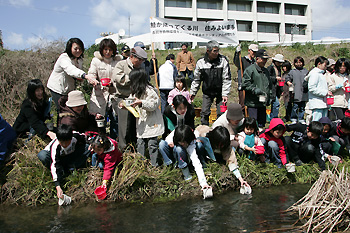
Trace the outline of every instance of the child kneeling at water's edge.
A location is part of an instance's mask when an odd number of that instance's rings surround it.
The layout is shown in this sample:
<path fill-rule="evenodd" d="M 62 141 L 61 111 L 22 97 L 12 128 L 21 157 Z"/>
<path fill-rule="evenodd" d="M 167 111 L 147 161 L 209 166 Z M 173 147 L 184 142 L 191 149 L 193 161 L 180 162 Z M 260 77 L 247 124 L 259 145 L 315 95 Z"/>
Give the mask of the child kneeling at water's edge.
<path fill-rule="evenodd" d="M 72 171 L 76 169 L 86 167 L 86 161 L 90 154 L 89 147 L 85 140 L 85 135 L 74 132 L 73 134 L 72 128 L 68 125 L 63 124 L 58 127 L 58 130 L 56 134 L 57 138 L 53 140 L 46 146 L 44 150 L 40 151 L 37 156 L 40 160 L 46 167 L 50 168 L 54 183 L 56 187 L 57 193 L 57 197 L 63 199 L 63 191 L 61 187 L 63 183 L 63 178 L 69 174 Z"/>
<path fill-rule="evenodd" d="M 159 145 L 159 150 L 163 157 L 165 165 L 169 165 L 176 161 L 178 167 L 181 169 L 185 180 L 188 181 L 192 179 L 188 166 L 191 161 L 194 168 L 198 178 L 199 183 L 204 193 L 204 198 L 206 198 L 205 194 L 205 190 L 212 188 L 208 185 L 203 169 L 202 165 L 198 157 L 196 150 L 196 139 L 193 131 L 190 126 L 186 125 L 182 125 L 178 127 L 167 136 L 166 139 L 161 141 Z"/>
<path fill-rule="evenodd" d="M 116 141 L 104 135 L 97 135 L 89 132 L 88 137 L 88 141 L 90 145 L 90 150 L 95 153 L 92 156 L 92 166 L 98 166 L 99 168 L 104 170 L 103 175 L 103 179 L 102 186 L 106 188 L 109 181 L 112 177 L 116 167 L 122 160 L 122 153 L 119 151 L 118 146 Z"/>

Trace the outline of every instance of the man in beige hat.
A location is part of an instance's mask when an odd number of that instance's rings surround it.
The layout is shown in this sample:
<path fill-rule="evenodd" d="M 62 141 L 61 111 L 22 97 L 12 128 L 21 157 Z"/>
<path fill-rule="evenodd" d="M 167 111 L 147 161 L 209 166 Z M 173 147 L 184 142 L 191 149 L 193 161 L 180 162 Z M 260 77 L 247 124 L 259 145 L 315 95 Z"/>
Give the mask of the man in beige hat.
<path fill-rule="evenodd" d="M 127 145 L 127 144 L 132 142 L 136 142 L 136 119 L 130 114 L 128 114 L 128 110 L 124 108 L 119 108 L 118 105 L 120 101 L 126 98 L 131 94 L 129 74 L 133 68 L 141 68 L 142 65 L 147 58 L 147 53 L 141 47 L 137 46 L 133 48 L 132 47 L 130 56 L 125 60 L 118 62 L 113 72 L 111 79 L 112 79 L 114 91 L 115 93 L 111 95 L 112 105 L 114 110 L 118 116 L 118 145 L 122 152 Z"/>
<path fill-rule="evenodd" d="M 272 59 L 272 64 L 268 67 L 267 68 L 269 72 L 270 78 L 273 84 L 272 89 L 271 106 L 271 112 L 270 117 L 271 119 L 276 118 L 278 118 L 279 110 L 280 105 L 279 100 L 283 92 L 283 84 L 281 87 L 279 84 L 282 80 L 282 76 L 281 67 L 284 61 L 284 56 L 281 54 L 276 54 Z"/>
<path fill-rule="evenodd" d="M 238 85 L 239 103 L 242 107 L 242 110 L 244 107 L 244 95 L 243 91 L 241 87 L 242 83 L 242 77 L 244 72 L 246 68 L 255 63 L 255 54 L 258 50 L 258 45 L 256 44 L 250 44 L 248 48 L 248 54 L 240 59 L 241 53 L 241 47 L 242 46 L 238 45 L 235 52 L 233 61 L 236 66 L 238 69 Z"/>

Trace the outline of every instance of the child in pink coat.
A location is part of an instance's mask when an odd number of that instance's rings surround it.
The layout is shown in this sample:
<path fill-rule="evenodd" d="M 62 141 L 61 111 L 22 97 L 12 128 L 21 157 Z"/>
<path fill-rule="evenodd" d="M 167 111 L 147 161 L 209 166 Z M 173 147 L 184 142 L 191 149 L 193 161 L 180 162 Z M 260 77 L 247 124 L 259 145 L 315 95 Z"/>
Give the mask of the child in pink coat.
<path fill-rule="evenodd" d="M 191 103 L 190 95 L 188 89 L 187 91 L 187 86 L 186 81 L 184 76 L 180 75 L 178 75 L 175 79 L 174 81 L 175 85 L 174 84 L 175 88 L 170 91 L 168 97 L 168 101 L 169 105 L 172 105 L 173 99 L 176 95 L 182 95 L 186 98 L 189 103 Z"/>

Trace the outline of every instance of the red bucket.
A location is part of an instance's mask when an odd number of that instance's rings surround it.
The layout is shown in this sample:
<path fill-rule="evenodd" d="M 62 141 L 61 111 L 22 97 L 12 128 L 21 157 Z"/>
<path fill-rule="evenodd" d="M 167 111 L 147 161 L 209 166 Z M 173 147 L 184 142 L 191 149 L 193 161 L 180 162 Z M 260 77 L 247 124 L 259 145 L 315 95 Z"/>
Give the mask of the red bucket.
<path fill-rule="evenodd" d="M 345 89 L 345 91 L 349 93 L 350 91 L 350 86 L 346 86 Z"/>
<path fill-rule="evenodd" d="M 100 199 L 101 200 L 105 199 L 107 195 L 106 190 L 107 190 L 106 187 L 102 186 L 100 186 L 96 188 L 94 192 L 97 196 L 99 200 Z"/>
<path fill-rule="evenodd" d="M 111 79 L 109 78 L 102 78 L 101 80 L 102 86 L 106 86 L 110 85 Z"/>
<path fill-rule="evenodd" d="M 285 81 L 278 81 L 279 86 L 283 87 L 285 83 Z"/>
<path fill-rule="evenodd" d="M 257 151 L 257 154 L 264 154 L 265 150 L 264 146 L 257 146 L 255 147 Z"/>
<path fill-rule="evenodd" d="M 220 107 L 220 111 L 223 112 L 225 112 L 227 109 L 227 107 L 225 103 L 223 103 Z"/>
<path fill-rule="evenodd" d="M 327 96 L 327 105 L 333 105 L 334 103 L 334 97 L 330 95 L 331 96 Z"/>

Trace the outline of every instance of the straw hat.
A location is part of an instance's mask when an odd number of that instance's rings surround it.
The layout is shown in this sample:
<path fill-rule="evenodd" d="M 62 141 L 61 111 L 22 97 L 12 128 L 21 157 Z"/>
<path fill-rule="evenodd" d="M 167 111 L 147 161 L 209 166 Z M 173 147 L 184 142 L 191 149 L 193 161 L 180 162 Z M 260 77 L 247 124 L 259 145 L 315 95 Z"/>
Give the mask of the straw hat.
<path fill-rule="evenodd" d="M 66 102 L 66 106 L 71 107 L 75 107 L 85 105 L 87 105 L 87 103 L 82 92 L 78 90 L 75 90 L 68 93 L 68 101 Z"/>

